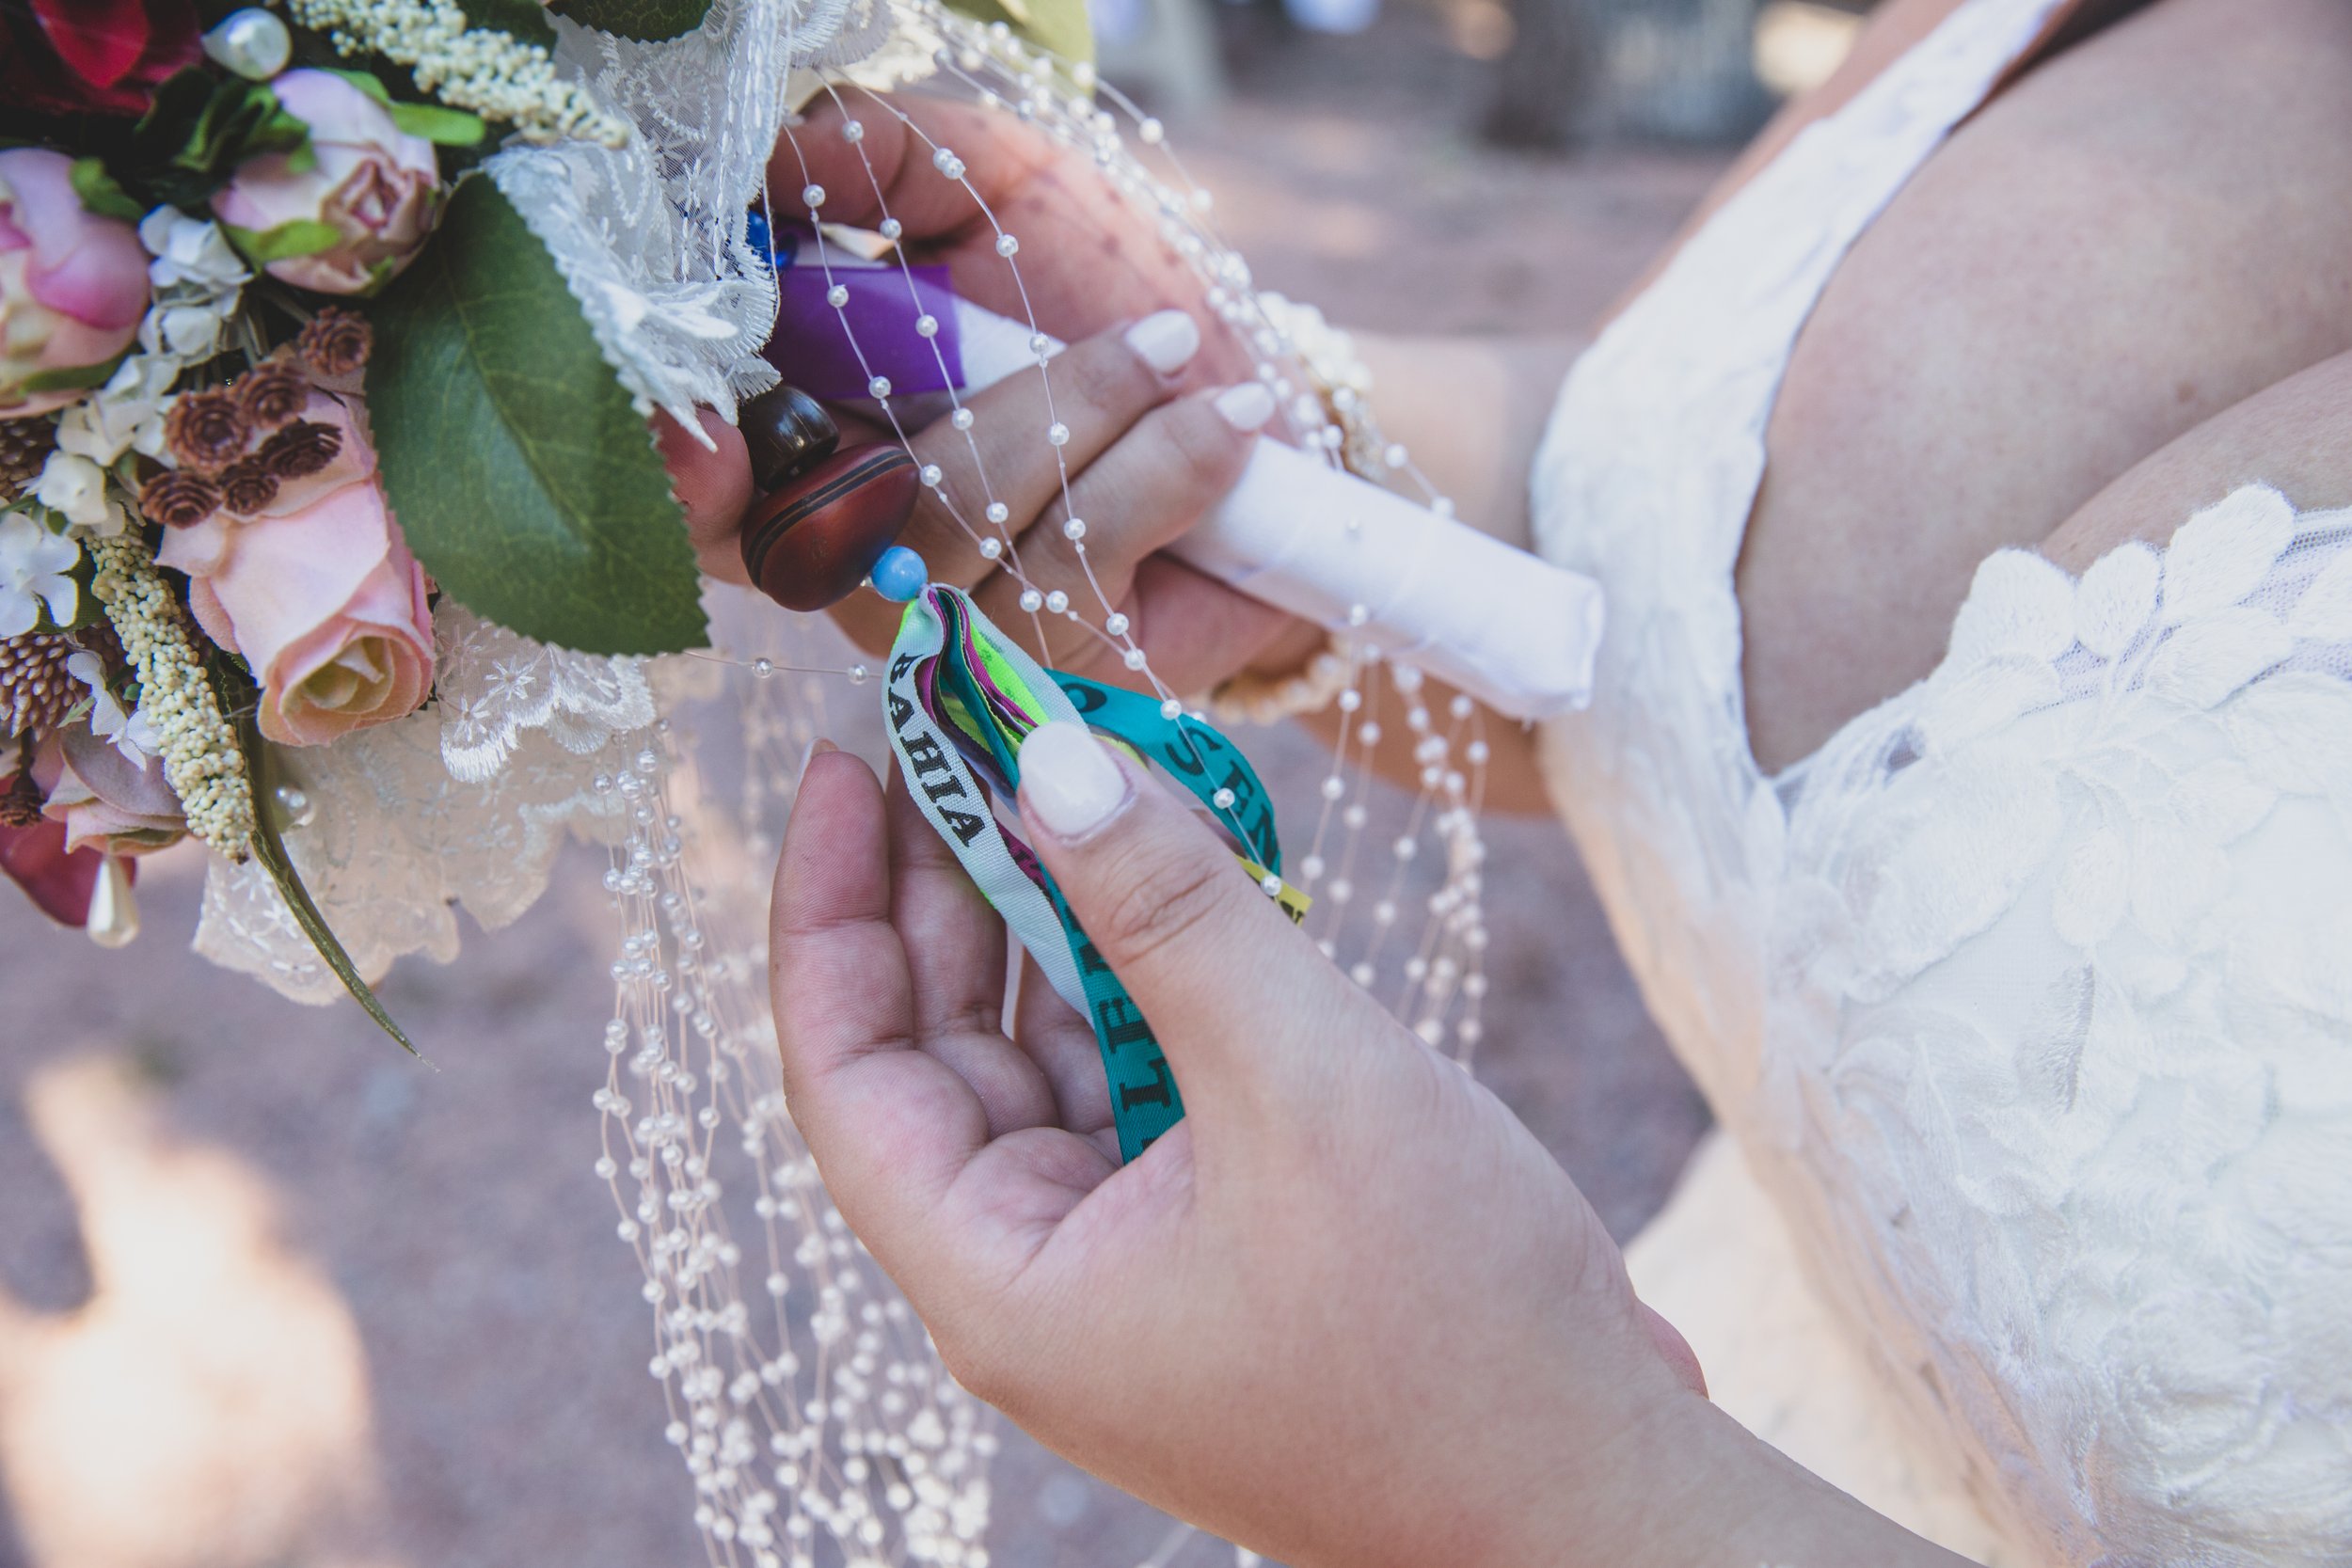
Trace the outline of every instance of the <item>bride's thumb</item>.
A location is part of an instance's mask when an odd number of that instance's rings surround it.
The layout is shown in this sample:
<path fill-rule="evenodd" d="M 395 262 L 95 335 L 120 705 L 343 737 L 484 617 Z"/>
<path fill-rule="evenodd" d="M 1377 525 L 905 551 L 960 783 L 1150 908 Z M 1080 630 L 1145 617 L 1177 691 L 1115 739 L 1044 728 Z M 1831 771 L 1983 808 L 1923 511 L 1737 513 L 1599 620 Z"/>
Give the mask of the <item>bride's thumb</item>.
<path fill-rule="evenodd" d="M 1101 959 L 1117 974 L 1169 1061 L 1189 1107 L 1214 1111 L 1217 1101 L 1271 1107 L 1314 1092 L 1342 1042 L 1363 1050 L 1365 999 L 1295 927 L 1214 832 L 1136 763 L 1104 745 L 1081 724 L 1054 721 L 1032 732 L 1020 750 L 1020 809 L 1035 846 Z"/>

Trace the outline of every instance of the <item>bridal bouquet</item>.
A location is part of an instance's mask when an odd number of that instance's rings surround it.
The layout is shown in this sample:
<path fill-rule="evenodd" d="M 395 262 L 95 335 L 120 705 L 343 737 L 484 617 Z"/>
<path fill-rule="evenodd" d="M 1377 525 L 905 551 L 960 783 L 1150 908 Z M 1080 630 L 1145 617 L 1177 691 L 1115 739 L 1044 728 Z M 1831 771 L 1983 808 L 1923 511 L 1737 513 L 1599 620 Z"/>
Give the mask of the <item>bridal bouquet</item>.
<path fill-rule="evenodd" d="M 243 896 L 294 923 L 329 970 L 389 1028 L 362 973 L 307 886 L 286 834 L 315 820 L 318 789 L 376 728 L 425 722 L 456 782 L 485 784 L 542 730 L 580 756 L 652 720 L 638 657 L 707 643 L 695 564 L 647 418 L 734 404 L 775 379 L 757 354 L 775 314 L 775 287 L 746 234 L 787 72 L 839 38 L 844 8 L 676 0 L 286 0 L 275 8 L 198 0 L 31 0 L 0 25 L 0 864 L 49 914 L 115 944 L 136 932 L 129 885 L 136 858 L 193 835 L 221 858 L 208 922 Z M 685 132 L 693 158 L 666 157 L 664 82 L 700 88 L 711 121 Z M 358 822 L 344 832 L 398 837 L 397 825 Z"/>

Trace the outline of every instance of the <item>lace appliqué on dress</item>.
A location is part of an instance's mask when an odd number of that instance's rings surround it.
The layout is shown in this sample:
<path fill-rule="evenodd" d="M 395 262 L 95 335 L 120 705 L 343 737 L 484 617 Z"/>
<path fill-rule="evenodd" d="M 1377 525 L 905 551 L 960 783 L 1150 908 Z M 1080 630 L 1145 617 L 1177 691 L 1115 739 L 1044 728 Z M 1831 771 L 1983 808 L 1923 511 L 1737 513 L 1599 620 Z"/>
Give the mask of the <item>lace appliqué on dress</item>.
<path fill-rule="evenodd" d="M 2352 1531 L 2352 1368 L 2344 1302 L 2352 1239 L 2343 1156 L 2352 1146 L 2352 511 L 2297 515 L 2279 491 L 2256 484 L 2196 515 L 2164 550 L 2126 544 L 2074 579 L 2036 554 L 2004 550 L 1983 563 L 1935 674 L 1852 724 L 1788 778 L 1788 879 L 1768 959 L 1791 1006 L 1836 1024 L 1769 1053 L 1766 1105 L 1794 1113 L 1765 1132 L 1827 1168 L 1843 1278 L 1888 1280 L 1886 1290 L 1838 1291 L 1893 1363 L 1932 1369 L 1935 1408 L 1963 1418 L 1979 1441 L 1979 1491 L 2008 1494 L 2067 1560 L 2251 1565 L 2335 1561 Z"/>

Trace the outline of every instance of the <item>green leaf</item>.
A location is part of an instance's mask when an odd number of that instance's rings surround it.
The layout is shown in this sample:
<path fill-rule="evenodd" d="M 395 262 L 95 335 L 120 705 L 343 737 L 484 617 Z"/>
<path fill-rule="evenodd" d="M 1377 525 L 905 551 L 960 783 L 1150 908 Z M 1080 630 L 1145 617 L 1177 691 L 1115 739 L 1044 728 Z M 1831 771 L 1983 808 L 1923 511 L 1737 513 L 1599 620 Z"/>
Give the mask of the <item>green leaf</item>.
<path fill-rule="evenodd" d="M 368 371 L 370 418 L 389 500 L 410 547 L 445 591 L 475 612 L 541 641 L 599 654 L 654 654 L 707 644 L 693 554 L 649 428 L 608 364 L 551 259 L 491 181 L 477 176 L 457 186 L 434 243 L 370 306 L 375 346 Z"/>
<path fill-rule="evenodd" d="M 330 72 L 344 80 L 381 105 L 389 108 L 393 102 L 389 91 L 381 80 L 372 72 L 337 68 Z"/>
<path fill-rule="evenodd" d="M 398 130 L 439 145 L 466 147 L 480 144 L 486 133 L 485 123 L 478 115 L 435 105 L 413 103 L 395 103 L 390 106 L 390 117 Z"/>
<path fill-rule="evenodd" d="M 270 875 L 294 917 L 324 961 L 378 1026 L 410 1053 L 422 1059 L 413 1043 L 373 993 L 315 903 L 290 857 L 273 807 L 276 787 L 274 754 L 259 733 L 256 716 L 256 691 L 247 675 L 223 657 L 211 663 L 210 676 L 224 711 L 232 714 L 256 802 L 253 856 Z"/>
<path fill-rule="evenodd" d="M 130 197 L 107 170 L 103 160 L 95 156 L 73 160 L 69 173 L 72 186 L 85 210 L 95 214 L 115 218 L 136 224 L 145 214 L 145 210 Z"/>
<path fill-rule="evenodd" d="M 59 367 L 33 373 L 18 382 L 20 391 L 36 394 L 65 390 L 81 390 L 102 387 L 111 378 L 127 354 L 93 365 Z"/>
<path fill-rule="evenodd" d="M 1094 43 L 1087 0 L 945 0 L 950 9 L 985 23 L 1006 22 L 1029 41 L 1071 63 L 1090 62 L 1094 57 Z"/>
<path fill-rule="evenodd" d="M 699 26 L 709 9 L 711 0 L 550 0 L 552 9 L 581 24 L 632 40 L 654 40 L 675 38 Z"/>
<path fill-rule="evenodd" d="M 223 233 L 242 255 L 258 265 L 322 253 L 342 243 L 343 235 L 332 226 L 316 220 L 294 219 L 262 232 L 225 223 L 219 225 Z"/>
<path fill-rule="evenodd" d="M 555 33 L 539 0 L 463 0 L 462 8 L 470 26 L 502 31 L 521 42 L 551 46 L 555 40 Z"/>

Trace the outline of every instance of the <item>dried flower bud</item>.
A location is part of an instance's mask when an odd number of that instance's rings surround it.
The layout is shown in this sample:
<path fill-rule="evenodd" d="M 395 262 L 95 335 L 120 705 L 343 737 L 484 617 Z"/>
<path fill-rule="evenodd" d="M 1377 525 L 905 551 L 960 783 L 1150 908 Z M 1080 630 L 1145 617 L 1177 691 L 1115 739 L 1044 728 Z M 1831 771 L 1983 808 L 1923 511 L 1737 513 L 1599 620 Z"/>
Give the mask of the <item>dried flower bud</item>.
<path fill-rule="evenodd" d="M 266 440 L 254 456 L 278 481 L 304 479 L 326 468 L 342 451 L 342 435 L 333 425 L 310 420 L 296 420 L 283 427 Z"/>
<path fill-rule="evenodd" d="M 268 505 L 277 497 L 279 482 L 264 456 L 257 454 L 228 467 L 220 476 L 222 504 L 232 514 L 252 514 Z"/>
<path fill-rule="evenodd" d="M 0 794 L 0 825 L 12 829 L 29 829 L 40 825 L 43 819 L 45 800 L 29 766 L 21 764 L 15 771 L 6 791 Z"/>
<path fill-rule="evenodd" d="M 192 527 L 213 515 L 221 503 L 221 492 L 213 483 L 191 470 L 167 470 L 148 481 L 140 492 L 140 508 L 146 516 L 169 528 Z"/>
<path fill-rule="evenodd" d="M 256 366 L 235 384 L 242 410 L 251 429 L 258 433 L 273 431 L 300 414 L 311 395 L 309 379 L 295 364 L 286 359 L 269 359 Z"/>
<path fill-rule="evenodd" d="M 365 367 L 372 346 L 372 331 L 367 322 L 355 314 L 331 307 L 323 309 L 303 328 L 295 342 L 302 360 L 315 375 L 331 378 L 346 376 Z"/>
<path fill-rule="evenodd" d="M 185 393 L 175 401 L 166 420 L 165 435 L 170 450 L 183 465 L 205 473 L 224 468 L 243 455 L 250 433 L 236 394 L 226 389 Z"/>

